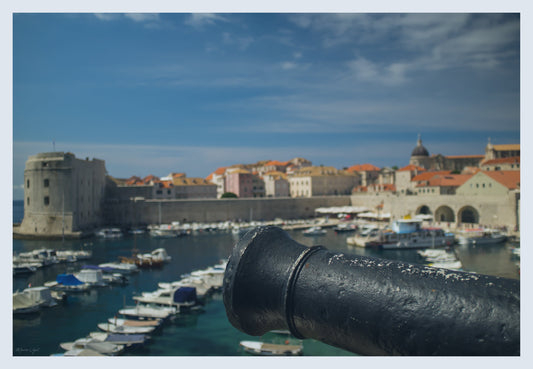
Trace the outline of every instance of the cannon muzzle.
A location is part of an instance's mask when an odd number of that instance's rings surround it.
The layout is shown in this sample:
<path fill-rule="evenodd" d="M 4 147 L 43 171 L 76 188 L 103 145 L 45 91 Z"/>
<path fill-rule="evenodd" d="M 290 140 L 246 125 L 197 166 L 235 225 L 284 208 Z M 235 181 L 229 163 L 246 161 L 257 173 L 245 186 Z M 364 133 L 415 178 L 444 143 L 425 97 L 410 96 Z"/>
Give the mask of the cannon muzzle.
<path fill-rule="evenodd" d="M 233 250 L 224 275 L 223 298 L 227 315 L 231 324 L 241 331 L 250 335 L 259 336 L 271 330 L 287 329 L 297 338 L 310 338 L 363 355 L 451 355 L 455 356 L 474 355 L 520 355 L 520 282 L 516 280 L 436 268 L 369 257 L 333 253 L 321 246 L 308 247 L 293 240 L 280 228 L 269 226 L 255 228 L 241 238 Z"/>

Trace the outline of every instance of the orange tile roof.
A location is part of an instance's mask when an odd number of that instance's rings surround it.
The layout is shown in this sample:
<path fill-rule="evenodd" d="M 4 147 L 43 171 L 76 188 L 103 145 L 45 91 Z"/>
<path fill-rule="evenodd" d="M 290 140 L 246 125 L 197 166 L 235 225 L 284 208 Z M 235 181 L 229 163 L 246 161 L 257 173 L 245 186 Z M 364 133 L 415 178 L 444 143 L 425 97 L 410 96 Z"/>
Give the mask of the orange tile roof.
<path fill-rule="evenodd" d="M 506 144 L 502 145 L 493 145 L 494 150 L 499 151 L 520 151 L 520 144 Z"/>
<path fill-rule="evenodd" d="M 467 159 L 482 159 L 486 156 L 482 155 L 456 155 L 452 156 L 445 156 L 445 158 L 452 159 L 460 159 L 462 158 Z"/>
<path fill-rule="evenodd" d="M 439 175 L 447 175 L 451 173 L 451 171 L 431 171 L 429 172 L 425 172 L 417 175 L 411 179 L 412 182 L 427 181 L 431 179 L 433 177 Z"/>
<path fill-rule="evenodd" d="M 150 175 L 146 177 L 143 180 L 143 181 L 145 184 L 150 182 L 151 181 L 158 181 L 159 179 L 159 178 L 153 175 Z"/>
<path fill-rule="evenodd" d="M 510 157 L 504 158 L 492 159 L 482 163 L 482 165 L 488 165 L 503 164 L 507 164 L 507 163 L 511 164 L 520 163 L 520 157 L 518 156 L 514 157 Z"/>
<path fill-rule="evenodd" d="M 170 181 L 162 181 L 158 182 L 161 183 L 163 189 L 164 188 L 172 188 L 173 186 L 172 182 Z"/>
<path fill-rule="evenodd" d="M 347 171 L 359 171 L 357 172 L 364 171 L 378 171 L 381 169 L 371 164 L 365 163 L 367 164 L 355 165 L 354 165 L 348 168 Z"/>
<path fill-rule="evenodd" d="M 412 164 L 410 164 L 402 168 L 397 170 L 398 171 L 415 171 L 422 172 L 427 170 L 423 168 Z"/>
<path fill-rule="evenodd" d="M 273 160 L 268 162 L 263 166 L 286 166 L 288 162 L 282 162 L 275 160 Z"/>
<path fill-rule="evenodd" d="M 458 187 L 465 183 L 469 179 L 474 175 L 467 174 L 457 174 L 453 175 L 449 174 L 450 175 L 437 175 L 433 177 L 427 182 L 417 185 L 417 187 Z"/>
<path fill-rule="evenodd" d="M 483 171 L 482 173 L 490 177 L 496 181 L 500 183 L 509 189 L 516 189 L 520 187 L 520 171 Z"/>
<path fill-rule="evenodd" d="M 176 186 L 180 186 L 209 185 L 214 185 L 211 182 L 203 178 L 191 177 L 189 178 L 180 178 L 174 179 L 173 184 Z"/>
<path fill-rule="evenodd" d="M 126 186 L 127 185 L 131 185 L 142 184 L 142 179 L 136 176 L 133 176 L 131 177 L 125 181 Z"/>
<path fill-rule="evenodd" d="M 228 167 L 219 167 L 207 177 L 206 176 L 206 180 L 211 181 L 215 174 L 217 175 L 221 175 L 225 173 L 225 172 Z"/>

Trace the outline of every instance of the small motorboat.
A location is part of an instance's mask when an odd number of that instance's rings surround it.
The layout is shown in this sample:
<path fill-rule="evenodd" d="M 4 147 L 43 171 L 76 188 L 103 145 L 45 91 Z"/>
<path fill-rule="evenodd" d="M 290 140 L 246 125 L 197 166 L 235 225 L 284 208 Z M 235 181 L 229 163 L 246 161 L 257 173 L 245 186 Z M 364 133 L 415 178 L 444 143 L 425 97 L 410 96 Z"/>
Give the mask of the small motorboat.
<path fill-rule="evenodd" d="M 256 355 L 267 356 L 293 356 L 302 355 L 303 349 L 303 344 L 296 345 L 282 344 L 278 344 L 266 343 L 258 341 L 241 341 L 239 346 L 243 347 L 246 352 Z"/>
<path fill-rule="evenodd" d="M 305 236 L 321 236 L 326 234 L 327 232 L 327 231 L 318 226 L 314 226 L 307 229 L 302 232 Z"/>
<path fill-rule="evenodd" d="M 111 333 L 132 334 L 147 334 L 153 332 L 155 329 L 155 327 L 143 327 L 123 326 L 117 325 L 107 322 L 97 324 L 98 328 L 102 331 Z"/>

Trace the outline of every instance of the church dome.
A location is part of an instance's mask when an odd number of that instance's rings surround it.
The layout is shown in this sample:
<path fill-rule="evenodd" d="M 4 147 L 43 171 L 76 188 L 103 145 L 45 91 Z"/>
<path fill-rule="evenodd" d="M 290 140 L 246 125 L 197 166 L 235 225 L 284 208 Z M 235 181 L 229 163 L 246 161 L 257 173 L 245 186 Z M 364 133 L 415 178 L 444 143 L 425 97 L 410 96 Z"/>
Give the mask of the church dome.
<path fill-rule="evenodd" d="M 429 156 L 429 152 L 427 150 L 422 144 L 422 140 L 420 138 L 420 134 L 419 136 L 417 144 L 417 145 L 413 150 L 411 156 L 423 156 L 427 157 Z"/>

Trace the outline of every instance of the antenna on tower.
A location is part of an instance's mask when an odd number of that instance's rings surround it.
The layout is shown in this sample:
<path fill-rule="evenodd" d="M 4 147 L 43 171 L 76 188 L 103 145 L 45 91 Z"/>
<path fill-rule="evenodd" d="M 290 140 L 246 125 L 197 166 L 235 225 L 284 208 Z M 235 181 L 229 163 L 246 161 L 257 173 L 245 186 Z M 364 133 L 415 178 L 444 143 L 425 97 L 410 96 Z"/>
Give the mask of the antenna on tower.
<path fill-rule="evenodd" d="M 53 152 L 57 151 L 55 149 L 55 139 L 53 139 Z"/>

